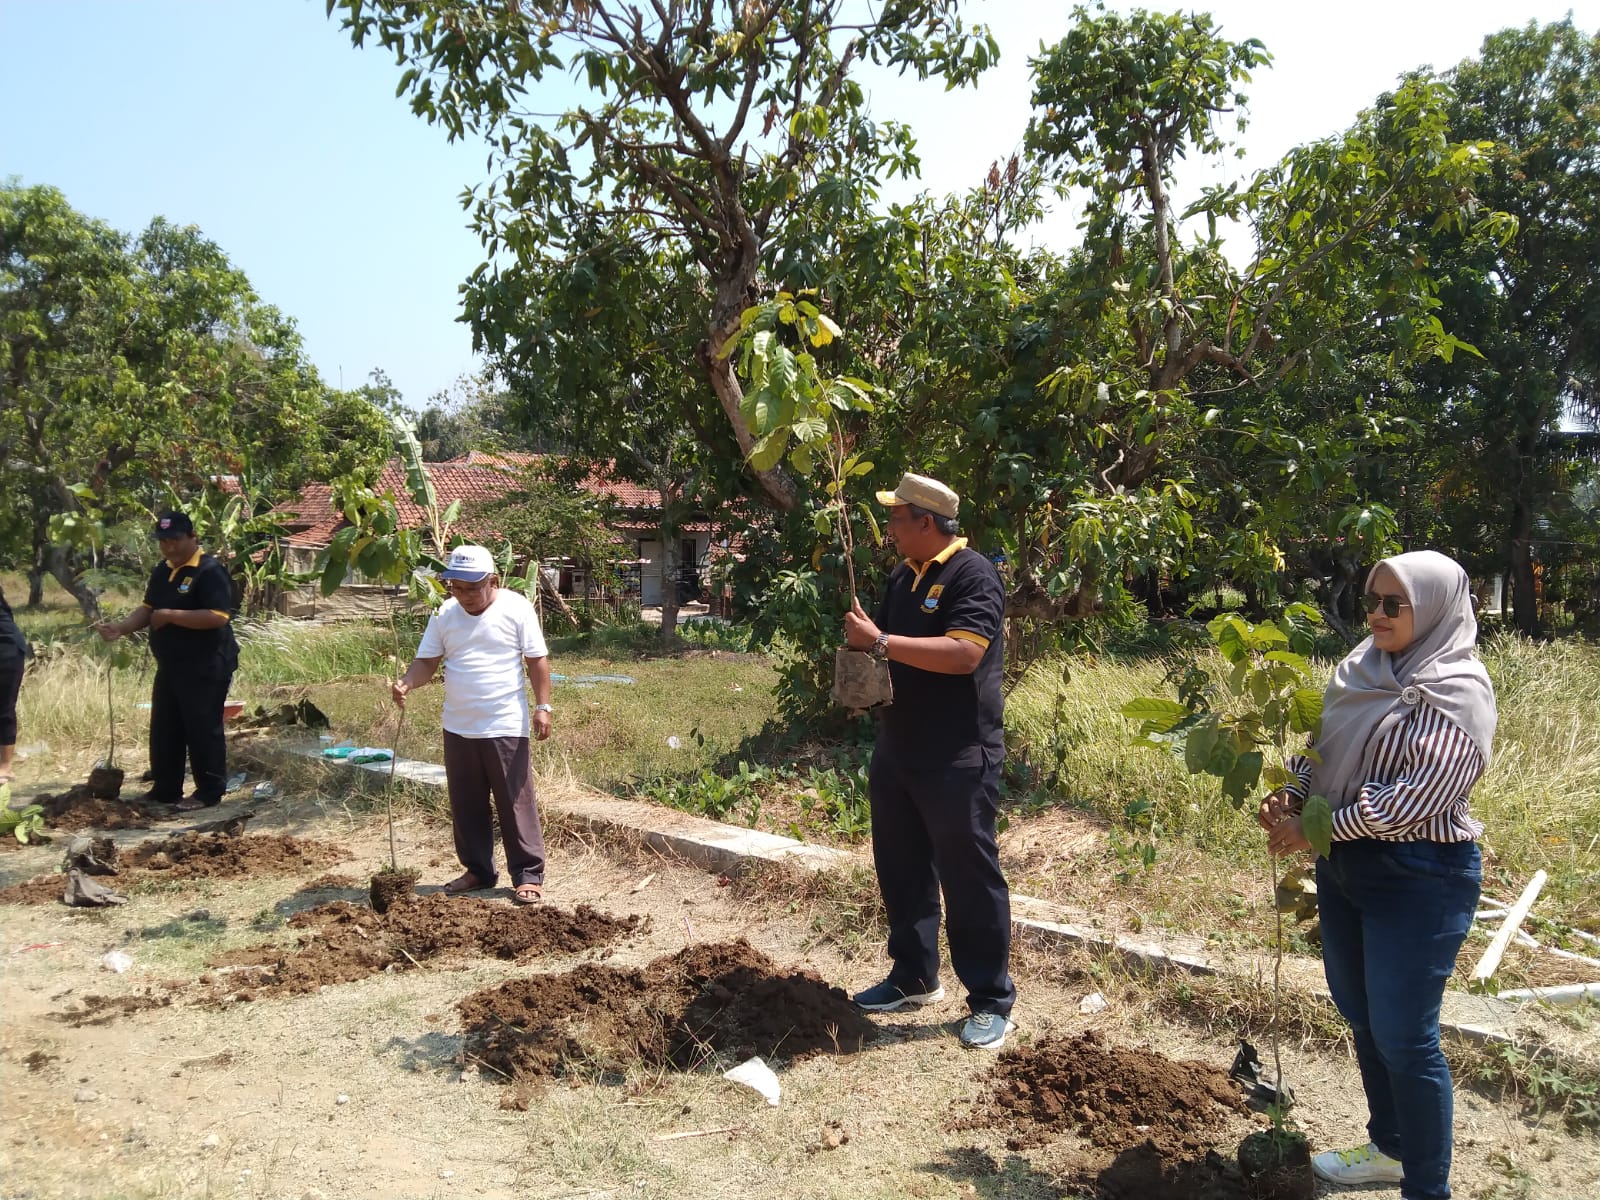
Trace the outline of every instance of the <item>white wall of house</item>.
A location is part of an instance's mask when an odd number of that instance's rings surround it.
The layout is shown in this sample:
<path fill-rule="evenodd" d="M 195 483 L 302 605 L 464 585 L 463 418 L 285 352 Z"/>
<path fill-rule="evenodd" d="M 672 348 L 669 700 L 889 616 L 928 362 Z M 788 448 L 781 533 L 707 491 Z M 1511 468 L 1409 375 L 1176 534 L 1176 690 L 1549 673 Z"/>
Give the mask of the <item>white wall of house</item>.
<path fill-rule="evenodd" d="M 641 569 L 641 605 L 645 607 L 657 607 L 662 604 L 661 567 L 661 544 L 659 539 L 638 539 L 638 557 L 646 562 Z M 692 560 L 686 553 L 683 566 L 702 564 L 710 548 L 711 536 L 707 531 L 683 535 L 684 549 L 688 551 L 689 543 L 693 543 Z"/>

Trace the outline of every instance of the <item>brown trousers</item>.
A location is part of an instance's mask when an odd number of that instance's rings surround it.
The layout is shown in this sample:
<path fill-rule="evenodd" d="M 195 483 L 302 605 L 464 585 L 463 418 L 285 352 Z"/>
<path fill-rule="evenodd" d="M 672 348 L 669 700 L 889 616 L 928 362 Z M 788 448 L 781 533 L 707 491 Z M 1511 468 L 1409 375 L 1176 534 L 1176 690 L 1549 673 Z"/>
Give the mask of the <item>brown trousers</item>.
<path fill-rule="evenodd" d="M 444 757 L 456 851 L 462 866 L 486 885 L 496 881 L 494 861 L 494 817 L 498 815 L 512 887 L 527 883 L 543 884 L 545 876 L 545 851 L 531 770 L 529 737 L 470 738 L 444 731 Z"/>

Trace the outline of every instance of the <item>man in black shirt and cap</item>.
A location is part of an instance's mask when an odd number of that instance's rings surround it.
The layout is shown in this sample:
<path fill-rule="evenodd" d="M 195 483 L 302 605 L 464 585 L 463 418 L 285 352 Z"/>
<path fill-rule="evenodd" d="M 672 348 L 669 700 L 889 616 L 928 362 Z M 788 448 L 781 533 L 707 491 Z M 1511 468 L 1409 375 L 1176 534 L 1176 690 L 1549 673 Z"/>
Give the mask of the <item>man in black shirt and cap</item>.
<path fill-rule="evenodd" d="M 232 582 L 226 570 L 216 558 L 202 552 L 190 518 L 180 511 L 162 513 L 154 530 L 164 562 L 153 570 L 142 604 L 120 621 L 102 623 L 95 628 L 107 642 L 149 627 L 151 650 L 157 665 L 152 694 L 149 753 L 153 784 L 146 799 L 190 811 L 219 804 L 226 786 L 226 749 L 223 709 L 239 654 L 231 624 Z M 181 799 L 186 755 L 196 784 L 191 798 Z"/>
<path fill-rule="evenodd" d="M 876 494 L 891 509 L 885 527 L 906 560 L 892 572 L 874 619 L 856 603 L 844 620 L 847 644 L 888 662 L 894 690 L 893 704 L 883 710 L 869 775 L 874 860 L 888 917 L 891 970 L 886 980 L 853 996 L 858 1006 L 869 1011 L 889 1011 L 935 1003 L 945 995 L 938 979 L 942 888 L 952 969 L 966 987 L 969 1012 L 959 1038 L 969 1048 L 998 1049 L 1005 1043 L 1016 993 L 1009 973 L 1010 895 L 999 865 L 996 826 L 1002 759 L 1002 628 L 1006 598 L 996 567 L 958 536 L 956 493 L 935 479 L 907 473 L 895 491 Z"/>

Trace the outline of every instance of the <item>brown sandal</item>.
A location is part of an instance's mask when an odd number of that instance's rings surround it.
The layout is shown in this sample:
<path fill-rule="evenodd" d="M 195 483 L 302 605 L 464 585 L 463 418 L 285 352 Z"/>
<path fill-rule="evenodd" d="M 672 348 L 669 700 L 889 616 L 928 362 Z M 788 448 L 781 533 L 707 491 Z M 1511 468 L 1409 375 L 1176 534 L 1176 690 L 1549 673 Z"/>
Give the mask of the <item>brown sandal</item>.
<path fill-rule="evenodd" d="M 514 888 L 513 899 L 515 903 L 523 905 L 530 905 L 538 903 L 542 900 L 542 885 L 535 883 L 524 883 Z"/>
<path fill-rule="evenodd" d="M 486 883 L 480 880 L 470 872 L 466 872 L 443 885 L 442 890 L 446 895 L 458 895 L 470 892 L 488 890 L 494 886 L 492 882 Z"/>

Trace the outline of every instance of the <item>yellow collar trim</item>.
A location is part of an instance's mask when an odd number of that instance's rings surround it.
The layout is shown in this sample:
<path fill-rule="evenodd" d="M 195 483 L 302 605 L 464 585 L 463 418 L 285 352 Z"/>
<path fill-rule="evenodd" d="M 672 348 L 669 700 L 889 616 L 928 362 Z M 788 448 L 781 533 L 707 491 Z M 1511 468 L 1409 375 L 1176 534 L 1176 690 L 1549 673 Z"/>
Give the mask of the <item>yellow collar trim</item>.
<path fill-rule="evenodd" d="M 175 581 L 177 574 L 182 570 L 199 567 L 204 549 L 198 548 L 190 559 L 176 568 L 169 568 L 169 582 Z"/>
<path fill-rule="evenodd" d="M 909 558 L 905 559 L 905 564 L 911 568 L 914 574 L 912 586 L 913 592 L 919 586 L 928 569 L 935 564 L 944 564 L 952 557 L 967 546 L 967 539 L 959 536 L 927 562 L 919 563 Z"/>

